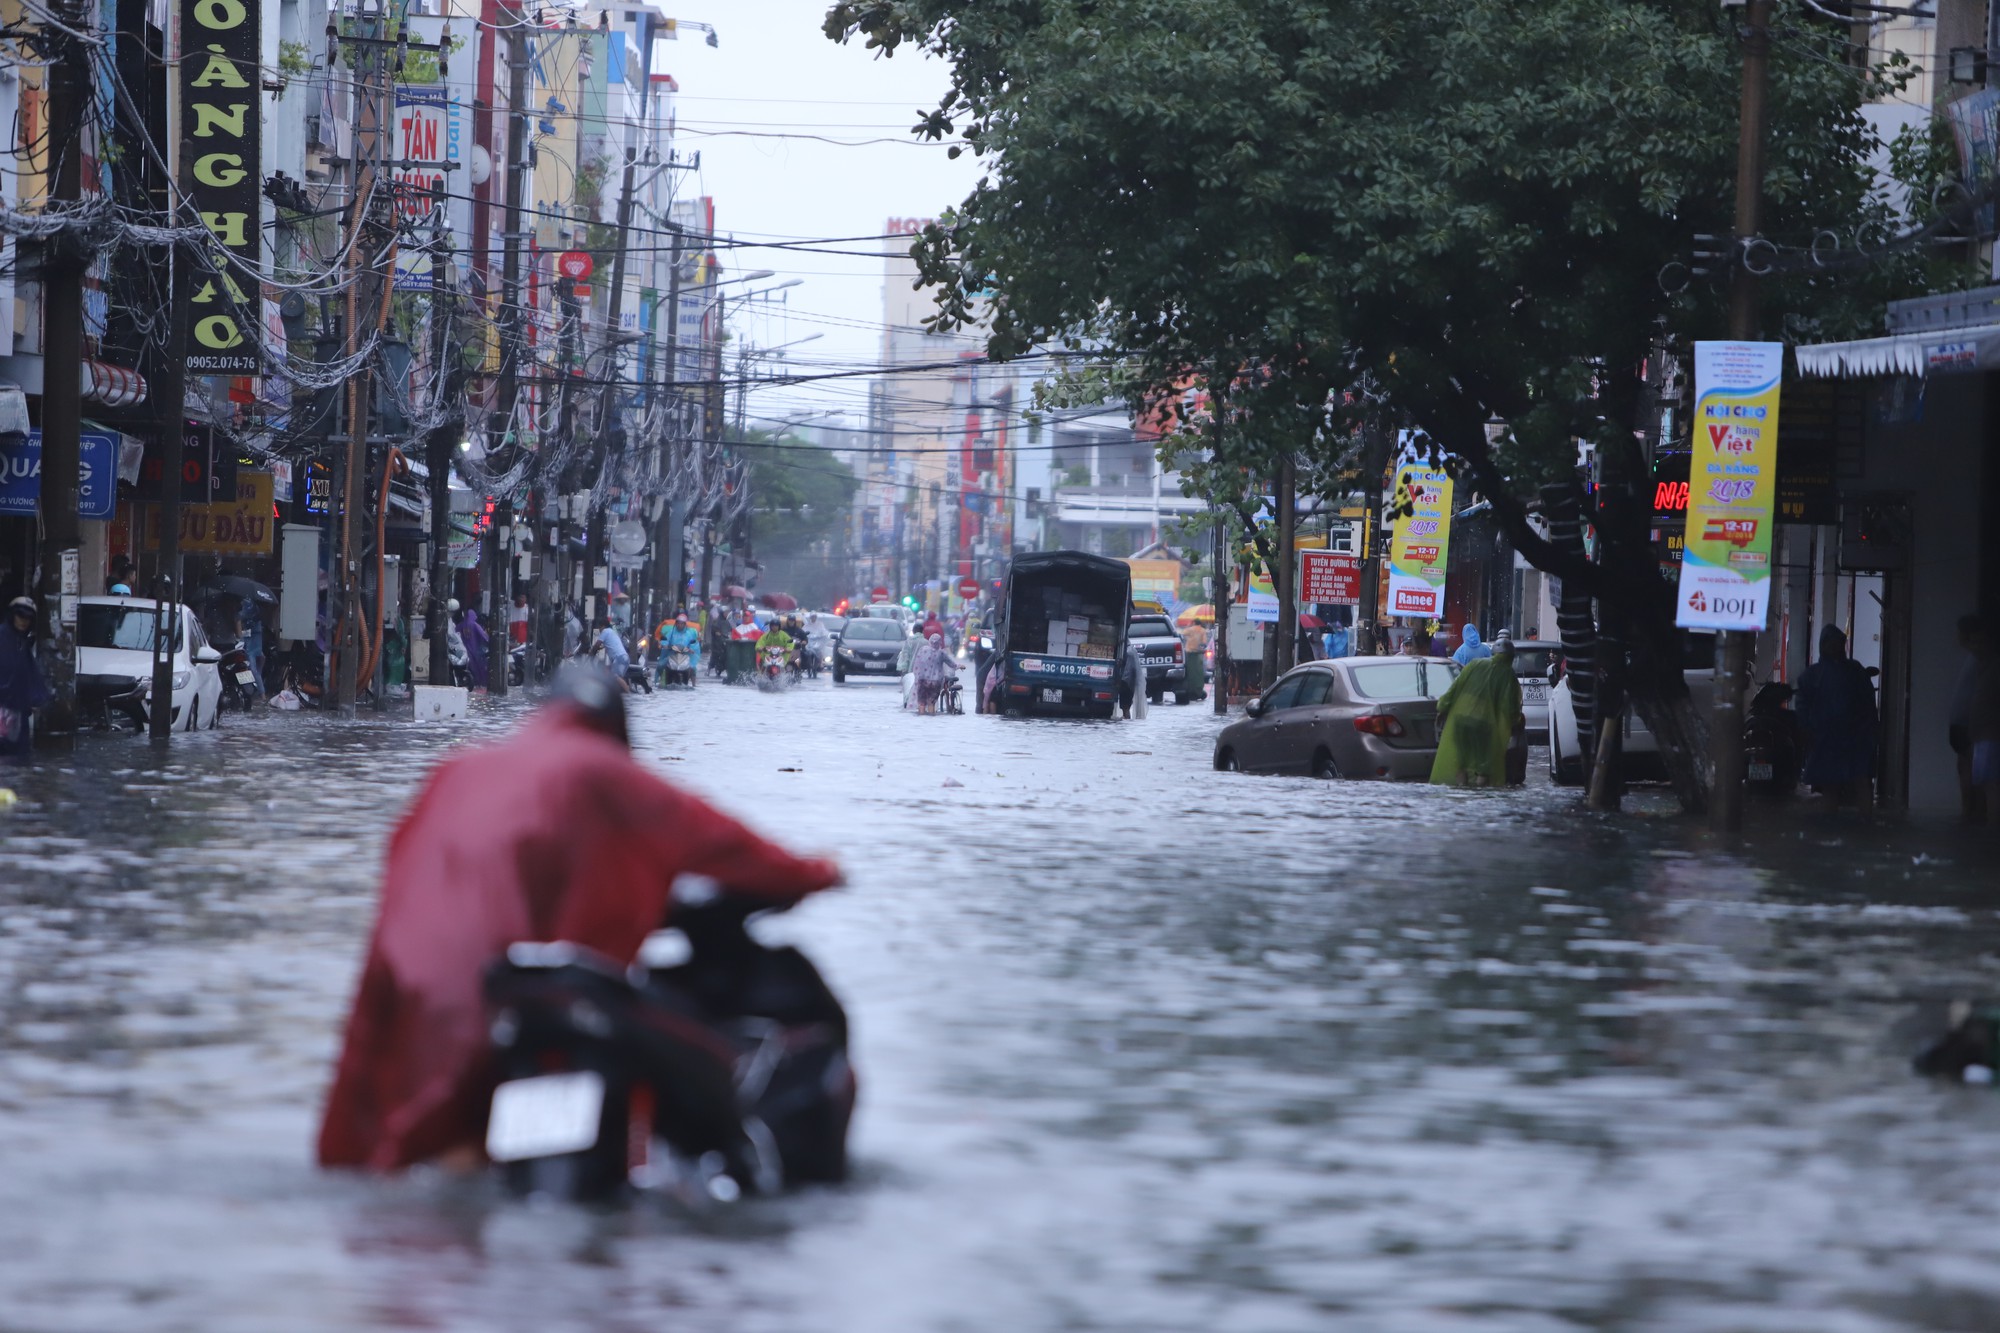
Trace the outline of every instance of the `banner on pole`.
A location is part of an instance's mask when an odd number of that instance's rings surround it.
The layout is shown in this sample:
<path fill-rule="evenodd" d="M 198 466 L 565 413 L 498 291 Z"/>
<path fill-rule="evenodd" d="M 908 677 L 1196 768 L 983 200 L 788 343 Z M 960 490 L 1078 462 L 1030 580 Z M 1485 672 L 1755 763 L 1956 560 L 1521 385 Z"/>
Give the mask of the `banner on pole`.
<path fill-rule="evenodd" d="M 1454 484 L 1443 467 L 1430 465 L 1428 442 L 1420 443 L 1411 431 L 1401 433 L 1395 492 L 1392 498 L 1393 525 L 1388 572 L 1389 615 L 1438 619 L 1443 613 Z"/>
<path fill-rule="evenodd" d="M 1783 343 L 1716 341 L 1695 344 L 1696 401 L 1684 544 L 1678 591 L 1677 624 L 1683 627 L 1751 631 L 1763 629 L 1768 611 L 1783 347 Z"/>
<path fill-rule="evenodd" d="M 189 146 L 189 197 L 207 230 L 195 262 L 189 309 L 176 313 L 189 321 L 185 372 L 197 376 L 253 376 L 262 373 L 258 347 L 262 295 L 257 277 L 261 260 L 261 6 L 251 0 L 180 0 L 181 141 Z"/>

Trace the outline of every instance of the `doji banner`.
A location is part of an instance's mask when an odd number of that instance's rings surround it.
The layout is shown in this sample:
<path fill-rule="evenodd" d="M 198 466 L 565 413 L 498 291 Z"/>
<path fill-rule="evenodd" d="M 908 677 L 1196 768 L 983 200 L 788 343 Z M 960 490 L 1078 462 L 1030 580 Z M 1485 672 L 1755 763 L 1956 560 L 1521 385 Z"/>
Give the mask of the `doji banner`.
<path fill-rule="evenodd" d="M 244 470 L 237 473 L 236 500 L 232 503 L 184 504 L 180 507 L 179 550 L 184 554 L 199 553 L 244 556 L 260 556 L 272 554 L 274 528 L 273 479 L 270 473 Z M 145 506 L 145 549 L 158 550 L 161 505 Z"/>
<path fill-rule="evenodd" d="M 1686 513 L 1686 536 L 1679 580 L 1677 625 L 1728 630 L 1761 630 L 1765 625 L 1769 597 L 1783 343 L 1714 341 L 1695 344 L 1696 401 Z"/>
<path fill-rule="evenodd" d="M 1391 512 L 1395 514 L 1389 558 L 1388 589 L 1390 615 L 1435 619 L 1443 615 L 1454 481 L 1444 469 L 1428 463 L 1428 444 L 1419 444 L 1410 432 L 1403 432 Z"/>
<path fill-rule="evenodd" d="M 262 372 L 257 347 L 262 294 L 254 277 L 261 260 L 260 93 L 260 0 L 180 0 L 181 136 L 191 160 L 187 165 L 189 196 L 207 229 L 206 252 L 195 265 L 189 309 L 179 315 L 189 320 L 185 371 L 196 376 L 254 376 Z"/>

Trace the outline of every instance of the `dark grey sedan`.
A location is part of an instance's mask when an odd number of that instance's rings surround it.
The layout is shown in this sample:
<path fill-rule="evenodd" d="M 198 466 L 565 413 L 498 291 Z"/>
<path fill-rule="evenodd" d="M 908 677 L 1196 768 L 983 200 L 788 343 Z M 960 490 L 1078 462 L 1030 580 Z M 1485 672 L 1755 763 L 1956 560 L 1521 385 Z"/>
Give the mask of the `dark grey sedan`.
<path fill-rule="evenodd" d="M 1247 706 L 1246 716 L 1226 727 L 1215 742 L 1214 767 L 1221 770 L 1334 777 L 1429 780 L 1437 743 L 1436 699 L 1446 691 L 1460 668 L 1445 658 L 1361 657 L 1313 662 L 1295 668 Z"/>

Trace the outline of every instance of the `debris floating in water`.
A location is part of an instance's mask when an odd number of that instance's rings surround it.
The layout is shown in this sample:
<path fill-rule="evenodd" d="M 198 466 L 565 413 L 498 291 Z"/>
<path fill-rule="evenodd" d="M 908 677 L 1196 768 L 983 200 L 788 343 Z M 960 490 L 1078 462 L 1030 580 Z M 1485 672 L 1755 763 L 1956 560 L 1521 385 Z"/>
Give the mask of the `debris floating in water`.
<path fill-rule="evenodd" d="M 953 778 L 947 777 L 943 782 L 943 786 L 947 788 L 962 788 L 965 784 Z"/>

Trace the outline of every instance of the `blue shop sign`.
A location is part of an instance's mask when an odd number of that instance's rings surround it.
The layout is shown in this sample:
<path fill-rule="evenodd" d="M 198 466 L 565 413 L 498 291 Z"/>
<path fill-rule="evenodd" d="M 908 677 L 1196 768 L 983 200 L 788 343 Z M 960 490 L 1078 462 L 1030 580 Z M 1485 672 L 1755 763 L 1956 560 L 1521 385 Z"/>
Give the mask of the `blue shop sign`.
<path fill-rule="evenodd" d="M 78 501 L 78 518 L 99 520 L 110 519 L 115 513 L 119 447 L 116 435 L 85 430 L 80 436 L 80 467 Z M 0 514 L 33 516 L 38 509 L 42 447 L 40 430 L 32 430 L 15 443 L 0 443 Z"/>

